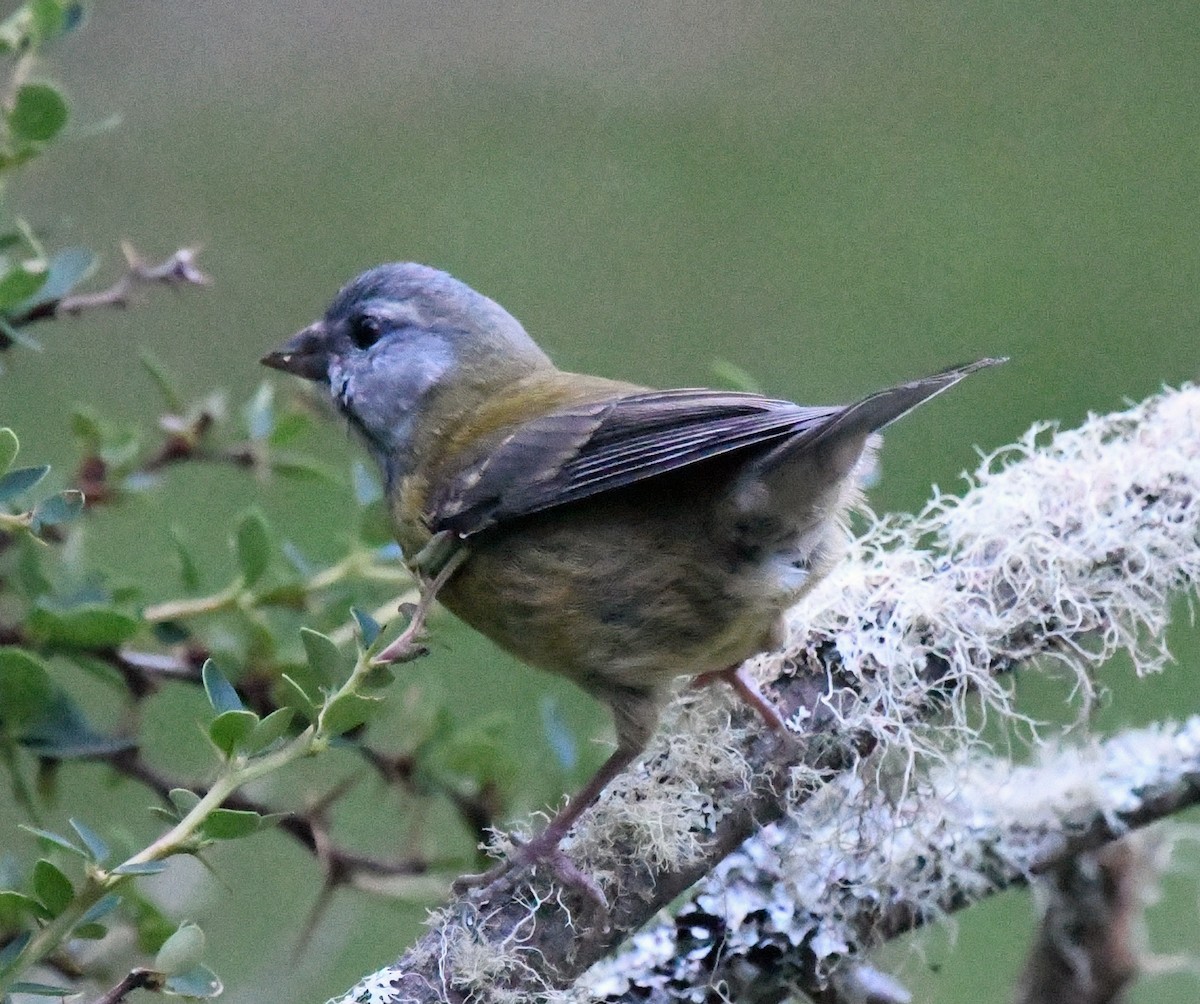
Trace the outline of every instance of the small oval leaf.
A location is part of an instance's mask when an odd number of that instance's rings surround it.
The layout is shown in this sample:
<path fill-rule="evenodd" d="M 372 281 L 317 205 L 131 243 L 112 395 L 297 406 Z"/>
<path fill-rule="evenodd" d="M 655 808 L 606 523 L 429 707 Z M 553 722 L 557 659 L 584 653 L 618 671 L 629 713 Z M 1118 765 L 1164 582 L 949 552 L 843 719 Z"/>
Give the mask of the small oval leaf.
<path fill-rule="evenodd" d="M 201 928 L 193 923 L 184 923 L 163 943 L 155 957 L 153 969 L 168 975 L 174 975 L 194 968 L 203 956 L 206 944 L 206 938 Z"/>
<path fill-rule="evenodd" d="M 331 736 L 341 735 L 366 722 L 378 709 L 381 703 L 379 699 L 369 698 L 353 693 L 346 693 L 340 695 L 328 704 L 323 711 L 320 718 L 320 724 L 324 732 Z"/>
<path fill-rule="evenodd" d="M 46 262 L 36 259 L 14 263 L 0 275 L 0 309 L 12 316 L 17 316 L 22 303 L 31 299 L 42 290 L 47 280 L 48 272 Z"/>
<path fill-rule="evenodd" d="M 295 709 L 290 707 L 282 707 L 271 713 L 259 723 L 244 744 L 246 750 L 250 753 L 256 753 L 269 747 L 282 737 L 288 730 L 295 716 Z"/>
<path fill-rule="evenodd" d="M 270 537 L 265 519 L 257 510 L 251 510 L 243 516 L 236 530 L 234 544 L 245 587 L 252 587 L 261 577 L 269 564 L 271 553 Z"/>
<path fill-rule="evenodd" d="M 209 736 L 213 743 L 227 756 L 239 751 L 245 741 L 252 733 L 259 723 L 259 716 L 252 711 L 235 709 L 223 712 L 216 717 L 209 726 Z"/>
<path fill-rule="evenodd" d="M 204 965 L 199 965 L 188 971 L 169 978 L 161 992 L 169 995 L 200 999 L 210 999 L 218 997 L 223 993 L 223 984 L 214 972 Z"/>
<path fill-rule="evenodd" d="M 39 605 L 31 611 L 28 621 L 30 635 L 44 644 L 86 649 L 105 649 L 118 647 L 136 634 L 142 624 L 138 618 L 109 606 L 94 604 L 85 604 L 62 610 Z"/>
<path fill-rule="evenodd" d="M 168 796 L 171 802 L 182 816 L 192 811 L 201 800 L 201 796 L 186 788 L 174 788 L 169 791 Z"/>
<path fill-rule="evenodd" d="M 38 918 L 45 919 L 45 911 L 37 901 L 31 897 L 12 890 L 0 890 L 0 929 L 9 930 L 18 930 L 25 926 L 28 920 Z"/>
<path fill-rule="evenodd" d="M 308 664 L 319 680 L 327 684 L 340 680 L 342 674 L 343 658 L 336 644 L 327 636 L 303 626 L 300 630 L 301 639 L 306 653 Z"/>
<path fill-rule="evenodd" d="M 216 809 L 206 817 L 201 826 L 200 833 L 203 838 L 214 840 L 226 840 L 242 838 L 258 832 L 264 825 L 263 819 L 257 812 L 242 810 Z"/>
<path fill-rule="evenodd" d="M 18 89 L 9 116 L 9 126 L 15 135 L 26 141 L 43 142 L 50 140 L 62 129 L 68 118 L 67 103 L 58 89 L 48 83 L 26 83 Z"/>
<path fill-rule="evenodd" d="M 383 627 L 370 614 L 355 607 L 351 607 L 351 613 L 358 626 L 364 648 L 368 649 L 374 644 Z"/>
<path fill-rule="evenodd" d="M 18 496 L 38 484 L 50 470 L 49 465 L 43 465 L 12 469 L 0 477 L 0 503 Z"/>
<path fill-rule="evenodd" d="M 72 818 L 67 820 L 88 849 L 91 859 L 98 864 L 103 864 L 110 854 L 110 849 L 106 842 L 88 826 L 79 820 Z"/>
<path fill-rule="evenodd" d="M 57 916 L 70 904 L 74 896 L 74 890 L 69 878 L 48 859 L 41 859 L 34 865 L 33 876 L 33 887 L 36 896 L 53 916 Z"/>
<path fill-rule="evenodd" d="M 244 705 L 233 686 L 212 659 L 207 659 L 203 665 L 202 670 L 202 679 L 205 691 L 212 706 L 218 713 L 245 710 Z"/>
<path fill-rule="evenodd" d="M 34 533 L 39 535 L 46 526 L 58 526 L 73 521 L 83 511 L 85 499 L 83 493 L 77 490 L 67 490 L 47 498 L 37 505 L 33 511 L 31 528 Z"/>

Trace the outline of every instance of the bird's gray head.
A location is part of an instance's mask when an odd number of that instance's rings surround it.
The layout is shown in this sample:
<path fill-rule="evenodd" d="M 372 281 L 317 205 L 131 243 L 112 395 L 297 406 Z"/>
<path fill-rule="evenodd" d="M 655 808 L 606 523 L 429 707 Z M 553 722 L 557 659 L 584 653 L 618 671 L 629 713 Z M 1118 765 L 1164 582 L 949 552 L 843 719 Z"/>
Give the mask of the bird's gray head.
<path fill-rule="evenodd" d="M 333 400 L 362 436 L 390 476 L 397 474 L 409 452 L 420 413 L 438 398 L 487 386 L 498 386 L 551 363 L 515 319 L 496 303 L 445 273 L 413 262 L 381 265 L 358 276 L 338 293 L 323 318 L 301 331 L 261 361 L 266 365 L 328 385 Z"/>

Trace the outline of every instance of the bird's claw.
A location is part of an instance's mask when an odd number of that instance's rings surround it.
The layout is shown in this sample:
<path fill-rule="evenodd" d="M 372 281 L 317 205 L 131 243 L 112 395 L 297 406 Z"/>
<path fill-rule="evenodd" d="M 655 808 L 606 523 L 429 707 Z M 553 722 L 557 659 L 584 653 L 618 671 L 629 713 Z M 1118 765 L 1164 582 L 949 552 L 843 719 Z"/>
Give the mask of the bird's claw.
<path fill-rule="evenodd" d="M 371 659 L 371 666 L 382 666 L 413 661 L 428 654 L 428 647 L 419 643 L 418 638 L 423 636 L 428 604 L 422 603 L 415 604 L 406 603 L 400 605 L 398 612 L 409 617 L 409 623 L 397 637 Z"/>
<path fill-rule="evenodd" d="M 456 894 L 463 894 L 473 889 L 486 888 L 507 875 L 514 869 L 529 866 L 545 865 L 562 886 L 575 890 L 598 909 L 607 913 L 609 906 L 607 899 L 598 883 L 575 864 L 555 843 L 547 846 L 538 837 L 528 842 L 518 845 L 510 856 L 484 873 L 460 876 L 452 884 L 452 891 Z"/>

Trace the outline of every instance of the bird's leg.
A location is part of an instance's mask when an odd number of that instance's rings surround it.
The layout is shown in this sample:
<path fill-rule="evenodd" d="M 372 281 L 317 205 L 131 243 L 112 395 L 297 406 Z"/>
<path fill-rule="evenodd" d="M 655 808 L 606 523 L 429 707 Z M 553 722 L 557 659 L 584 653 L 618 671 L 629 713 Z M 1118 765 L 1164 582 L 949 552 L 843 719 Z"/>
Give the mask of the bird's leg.
<path fill-rule="evenodd" d="M 410 563 L 419 581 L 419 598 L 417 604 L 404 604 L 401 609 L 409 614 L 409 623 L 397 638 L 371 660 L 372 665 L 384 665 L 410 661 L 425 654 L 425 647 L 417 643 L 417 638 L 422 634 L 428 613 L 439 591 L 466 559 L 469 553 L 467 546 L 453 534 L 445 531 L 435 535 Z"/>
<path fill-rule="evenodd" d="M 584 787 L 558 812 L 538 835 L 519 845 L 507 859 L 481 875 L 462 876 L 453 883 L 455 891 L 489 885 L 515 867 L 546 862 L 557 878 L 565 884 L 579 889 L 601 908 L 607 909 L 607 900 L 595 880 L 581 870 L 558 846 L 582 814 L 597 800 L 604 790 L 645 748 L 657 725 L 659 704 L 662 698 L 658 692 L 619 688 L 606 688 L 597 694 L 608 701 L 613 711 L 618 737 L 617 747 Z"/>
<path fill-rule="evenodd" d="M 722 670 L 709 672 L 698 675 L 693 681 L 692 686 L 697 687 L 710 685 L 717 681 L 723 681 L 729 684 L 737 695 L 760 716 L 769 728 L 784 736 L 790 735 L 785 719 L 776 706 L 766 697 L 746 670 L 746 663 L 742 663 Z"/>
<path fill-rule="evenodd" d="M 545 863 L 563 884 L 579 889 L 601 908 L 607 908 L 607 899 L 594 879 L 581 870 L 558 846 L 574 824 L 587 808 L 594 803 L 607 785 L 639 754 L 641 750 L 618 747 L 583 788 L 556 814 L 542 831 L 530 840 L 519 844 L 508 858 L 483 874 L 460 876 L 452 885 L 456 892 L 489 885 L 515 867 Z"/>

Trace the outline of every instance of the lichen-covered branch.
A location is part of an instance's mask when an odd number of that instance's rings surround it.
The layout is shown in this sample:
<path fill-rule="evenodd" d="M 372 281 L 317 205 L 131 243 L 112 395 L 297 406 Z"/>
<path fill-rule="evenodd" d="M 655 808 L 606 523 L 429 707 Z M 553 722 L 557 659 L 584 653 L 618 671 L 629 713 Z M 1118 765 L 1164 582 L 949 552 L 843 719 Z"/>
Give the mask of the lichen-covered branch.
<path fill-rule="evenodd" d="M 1137 828 L 1200 802 L 1200 717 L 1179 726 L 1130 732 L 1090 748 L 1060 750 L 1032 766 L 1015 767 L 999 759 L 966 757 L 935 772 L 898 800 L 848 774 L 797 815 L 758 834 L 725 860 L 673 916 L 636 935 L 628 950 L 592 970 L 574 991 L 573 1000 L 614 1004 L 661 1004 L 718 1000 L 778 1002 L 800 991 L 818 1003 L 863 999 L 845 988 L 857 977 L 863 953 L 889 939 L 1038 876 L 1050 875 L 1059 887 L 1044 921 L 1025 982 L 1025 1002 L 1076 1000 L 1090 1004 L 1112 997 L 1086 995 L 1089 990 L 1113 989 L 1132 976 L 1137 963 L 1128 928 L 1140 911 L 1142 869 L 1130 869 L 1134 849 L 1115 841 Z M 696 992 L 703 987 L 721 987 L 721 996 Z M 1091 854 L 1103 847 L 1109 863 Z M 1049 979 L 1054 993 L 1038 995 Z"/>
<path fill-rule="evenodd" d="M 1191 387 L 1159 395 L 1125 413 L 1094 418 L 1077 430 L 1053 434 L 1043 427 L 984 463 L 964 497 L 937 496 L 919 516 L 881 519 L 851 547 L 847 560 L 793 613 L 791 634 L 781 651 L 760 660 L 755 670 L 791 717 L 797 741 L 784 750 L 729 703 L 694 691 L 680 698 L 653 749 L 584 815 L 563 848 L 605 891 L 611 909 L 601 916 L 577 890 L 557 888 L 552 877 L 515 869 L 495 884 L 450 903 L 431 920 L 431 930 L 393 966 L 374 975 L 342 999 L 367 1004 L 406 1001 L 507 1001 L 560 992 L 764 825 L 786 816 L 800 818 L 830 798 L 856 823 L 878 802 L 879 777 L 902 779 L 884 803 L 893 806 L 933 784 L 938 770 L 980 756 L 975 722 L 984 714 L 1016 716 L 1000 674 L 1034 657 L 1047 656 L 1070 667 L 1086 696 L 1092 667 L 1123 649 L 1141 672 L 1163 665 L 1162 638 L 1171 597 L 1200 580 L 1200 391 Z M 857 942 L 831 943 L 815 955 L 828 963 L 811 974 L 811 986 L 825 985 L 839 959 L 872 941 L 859 932 Z M 885 926 L 871 925 L 872 937 L 912 925 L 912 908 L 883 903 Z M 782 907 L 799 917 L 820 889 L 804 888 Z M 902 817 L 879 828 L 880 837 L 904 838 Z M 984 876 L 963 895 L 982 895 L 995 879 Z M 838 878 L 828 869 L 808 877 L 818 885 Z"/>

